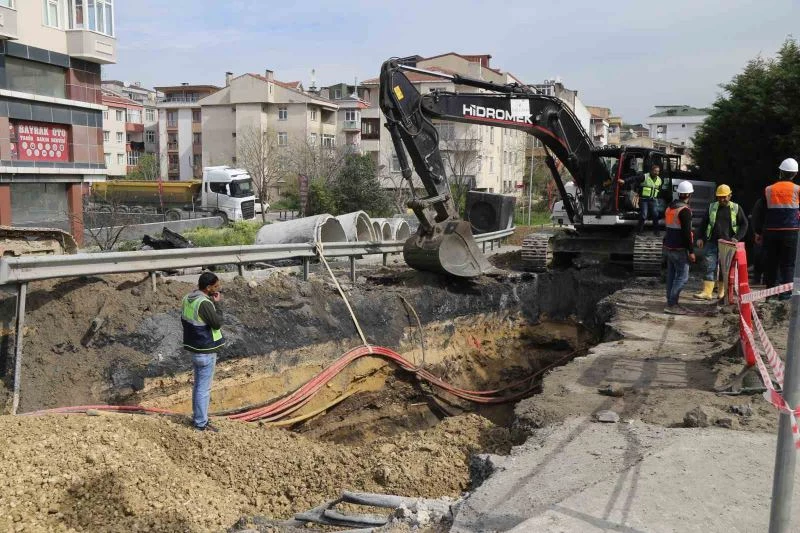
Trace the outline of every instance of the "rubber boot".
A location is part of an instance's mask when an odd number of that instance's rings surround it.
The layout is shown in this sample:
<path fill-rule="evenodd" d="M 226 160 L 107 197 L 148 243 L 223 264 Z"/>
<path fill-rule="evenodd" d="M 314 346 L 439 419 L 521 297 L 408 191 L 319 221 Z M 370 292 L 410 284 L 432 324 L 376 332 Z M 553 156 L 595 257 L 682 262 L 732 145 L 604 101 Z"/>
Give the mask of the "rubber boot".
<path fill-rule="evenodd" d="M 723 281 L 717 281 L 715 287 L 718 295 L 718 299 L 722 300 L 723 299 L 725 298 L 726 292 L 726 287 Z"/>
<path fill-rule="evenodd" d="M 716 284 L 712 281 L 703 281 L 703 289 L 701 292 L 694 295 L 694 299 L 705 300 L 713 300 L 713 291 Z"/>

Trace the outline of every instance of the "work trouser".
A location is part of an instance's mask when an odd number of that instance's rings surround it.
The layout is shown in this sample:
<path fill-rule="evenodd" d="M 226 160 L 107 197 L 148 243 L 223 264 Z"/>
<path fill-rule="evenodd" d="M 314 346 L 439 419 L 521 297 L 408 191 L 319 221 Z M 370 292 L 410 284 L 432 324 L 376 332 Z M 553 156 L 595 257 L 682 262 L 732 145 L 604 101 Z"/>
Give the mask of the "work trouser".
<path fill-rule="evenodd" d="M 210 392 L 214 374 L 217 355 L 214 353 L 193 353 L 192 358 L 194 374 L 194 381 L 192 393 L 193 425 L 198 428 L 204 428 L 209 422 L 208 415 L 208 411 L 210 400 Z"/>
<path fill-rule="evenodd" d="M 688 250 L 678 250 L 666 249 L 667 268 L 666 293 L 668 306 L 673 306 L 678 305 L 680 294 L 689 279 L 689 265 Z"/>
<path fill-rule="evenodd" d="M 763 237 L 764 247 L 766 258 L 765 270 L 764 271 L 765 283 L 768 288 L 781 284 L 792 282 L 795 265 L 795 257 L 798 240 L 798 231 L 765 231 Z"/>
<path fill-rule="evenodd" d="M 705 270 L 704 281 L 717 281 L 718 277 L 718 269 L 719 255 L 718 240 L 710 240 L 705 243 L 704 250 Z"/>
<path fill-rule="evenodd" d="M 640 213 L 638 228 L 640 232 L 643 228 L 646 220 L 652 220 L 653 228 L 654 232 L 658 230 L 658 225 L 659 215 L 657 199 L 654 198 L 648 199 L 641 198 L 639 201 Z"/>

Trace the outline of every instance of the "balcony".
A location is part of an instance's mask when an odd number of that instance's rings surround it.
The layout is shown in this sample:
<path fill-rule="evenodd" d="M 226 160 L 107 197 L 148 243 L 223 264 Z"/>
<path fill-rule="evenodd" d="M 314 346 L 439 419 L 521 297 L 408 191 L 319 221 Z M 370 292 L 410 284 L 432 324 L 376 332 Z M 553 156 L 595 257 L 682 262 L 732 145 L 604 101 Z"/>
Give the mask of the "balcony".
<path fill-rule="evenodd" d="M 131 133 L 144 133 L 144 125 L 140 123 L 126 122 L 125 128 L 126 132 Z"/>
<path fill-rule="evenodd" d="M 178 122 L 176 121 L 168 121 L 167 126 L 168 129 L 177 129 L 178 127 Z"/>
<path fill-rule="evenodd" d="M 5 39 L 14 40 L 18 39 L 17 12 L 15 9 L 0 6 L 0 39 Z"/>
<path fill-rule="evenodd" d="M 67 44 L 68 54 L 73 57 L 94 63 L 105 64 L 112 64 L 117 62 L 117 50 L 116 39 L 93 31 L 82 29 L 67 30 Z"/>
<path fill-rule="evenodd" d="M 168 104 L 172 103 L 179 104 L 196 103 L 206 95 L 201 96 L 197 95 L 192 96 L 184 95 L 169 95 L 167 96 L 158 98 L 156 103 L 163 104 Z"/>
<path fill-rule="evenodd" d="M 177 142 L 173 142 L 175 143 L 167 143 L 167 150 L 170 151 L 178 151 L 179 147 Z"/>
<path fill-rule="evenodd" d="M 343 123 L 343 131 L 361 131 L 361 122 L 356 120 L 348 121 L 346 119 Z"/>

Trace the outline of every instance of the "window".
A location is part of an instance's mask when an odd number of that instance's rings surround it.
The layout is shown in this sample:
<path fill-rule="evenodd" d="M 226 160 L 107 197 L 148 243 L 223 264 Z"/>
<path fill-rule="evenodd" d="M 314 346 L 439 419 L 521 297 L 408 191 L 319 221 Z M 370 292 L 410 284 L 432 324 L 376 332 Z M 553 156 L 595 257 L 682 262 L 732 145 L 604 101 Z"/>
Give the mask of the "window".
<path fill-rule="evenodd" d="M 686 124 L 682 124 L 682 126 L 680 127 L 685 128 L 686 126 Z"/>
<path fill-rule="evenodd" d="M 489 172 L 493 172 L 493 157 L 489 157 Z"/>
<path fill-rule="evenodd" d="M 167 114 L 167 126 L 170 127 L 177 127 L 177 125 L 178 115 L 176 111 L 168 111 Z"/>
<path fill-rule="evenodd" d="M 138 165 L 140 156 L 140 152 L 135 152 L 131 151 L 133 152 L 128 152 L 127 157 L 128 155 L 128 163 L 127 161 L 128 166 L 134 166 Z"/>
<path fill-rule="evenodd" d="M 117 164 L 120 165 L 125 165 L 125 154 L 118 153 L 117 156 Z"/>
<path fill-rule="evenodd" d="M 170 154 L 168 157 L 168 166 L 170 170 L 178 170 L 179 164 L 179 156 L 176 154 Z"/>
<path fill-rule="evenodd" d="M 103 118 L 104 120 L 108 120 L 109 118 L 109 112 L 110 111 L 107 110 L 103 111 Z"/>
<path fill-rule="evenodd" d="M 116 139 L 117 143 L 124 143 L 125 141 L 125 136 L 123 132 L 117 132 L 116 135 Z"/>
<path fill-rule="evenodd" d="M 104 155 L 106 168 L 107 166 L 108 168 L 111 164 L 112 159 L 111 158 L 111 154 L 109 153 L 105 153 Z"/>
<path fill-rule="evenodd" d="M 341 99 L 342 95 L 341 89 L 335 89 L 334 95 L 334 99 Z"/>
<path fill-rule="evenodd" d="M 202 134 L 200 133 L 193 133 L 193 143 L 194 145 L 198 145 L 202 144 Z"/>
<path fill-rule="evenodd" d="M 117 110 L 116 111 L 116 121 L 124 121 L 125 119 L 124 111 L 119 109 Z"/>
<path fill-rule="evenodd" d="M 61 27 L 60 20 L 60 0 L 43 0 L 43 24 L 50 27 L 59 28 Z"/>
<path fill-rule="evenodd" d="M 281 146 L 287 146 L 288 144 L 288 134 L 285 132 L 278 132 L 278 145 Z"/>
<path fill-rule="evenodd" d="M 13 0 L 0 0 L 0 6 L 2 6 L 10 8 L 14 8 L 14 4 Z"/>
<path fill-rule="evenodd" d="M 288 109 L 285 107 L 280 107 L 278 110 L 278 116 L 279 120 L 287 120 L 288 118 Z"/>
<path fill-rule="evenodd" d="M 335 135 L 323 134 L 322 137 L 322 146 L 328 148 L 334 148 L 335 146 Z"/>
<path fill-rule="evenodd" d="M 127 133 L 126 136 L 126 142 L 130 143 L 132 140 L 132 135 L 129 133 Z"/>
<path fill-rule="evenodd" d="M 129 109 L 127 112 L 127 122 L 131 123 L 135 123 L 137 124 L 142 123 L 142 119 L 141 110 L 133 110 Z"/>
<path fill-rule="evenodd" d="M 146 120 L 150 122 L 152 122 L 156 120 L 156 116 L 155 111 L 154 109 L 147 109 L 146 112 Z"/>
<path fill-rule="evenodd" d="M 201 110 L 197 109 L 193 109 L 192 112 L 192 122 L 195 123 L 200 123 L 201 121 Z"/>
<path fill-rule="evenodd" d="M 89 29 L 96 32 L 110 36 L 114 36 L 114 17 L 113 0 L 86 0 L 88 12 Z M 77 21 L 77 13 L 76 15 L 76 23 Z"/>
<path fill-rule="evenodd" d="M 156 139 L 156 132 L 152 130 L 150 130 L 145 132 L 145 139 L 146 143 L 154 144 L 157 142 Z"/>
<path fill-rule="evenodd" d="M 391 166 L 391 171 L 394 172 L 401 172 L 401 167 L 400 165 L 398 156 L 395 154 L 392 155 Z"/>
<path fill-rule="evenodd" d="M 227 185 L 224 183 L 213 183 L 213 182 L 209 184 L 211 192 L 228 195 L 227 194 Z"/>
<path fill-rule="evenodd" d="M 447 141 L 455 139 L 455 125 L 451 123 L 439 123 L 435 125 L 435 126 L 439 134 L 440 141 L 444 140 Z"/>
<path fill-rule="evenodd" d="M 312 121 L 316 121 L 317 119 L 317 110 L 315 109 L 311 109 L 310 112 L 310 120 Z"/>
<path fill-rule="evenodd" d="M 312 146 L 316 146 L 318 141 L 318 135 L 315 133 L 311 133 L 310 138 L 310 143 Z"/>
<path fill-rule="evenodd" d="M 110 132 L 104 130 L 103 133 L 104 142 L 110 142 Z"/>
<path fill-rule="evenodd" d="M 193 167 L 198 167 L 202 166 L 202 155 L 200 154 L 193 154 Z"/>
<path fill-rule="evenodd" d="M 232 138 L 236 138 L 237 137 L 237 133 L 236 132 L 232 132 Z"/>
<path fill-rule="evenodd" d="M 6 57 L 6 81 L 10 90 L 52 97 L 66 98 L 66 77 L 65 70 L 61 67 L 39 63 L 11 57 Z"/>
<path fill-rule="evenodd" d="M 477 173 L 480 173 L 482 170 L 482 164 L 483 158 L 482 156 L 478 156 L 477 161 Z"/>
<path fill-rule="evenodd" d="M 358 121 L 359 119 L 359 112 L 356 110 L 346 110 L 345 113 L 345 120 L 348 121 Z"/>

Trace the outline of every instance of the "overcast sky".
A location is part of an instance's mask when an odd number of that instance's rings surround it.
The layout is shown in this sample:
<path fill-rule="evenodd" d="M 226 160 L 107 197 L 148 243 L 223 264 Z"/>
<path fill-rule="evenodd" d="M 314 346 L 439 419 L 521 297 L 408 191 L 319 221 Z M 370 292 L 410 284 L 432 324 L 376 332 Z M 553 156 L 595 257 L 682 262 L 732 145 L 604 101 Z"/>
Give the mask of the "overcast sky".
<path fill-rule="evenodd" d="M 773 56 L 787 36 L 800 28 L 800 0 L 671 0 L 667 1 L 527 0 L 461 1 L 405 0 L 401 2 L 289 0 L 117 0 L 118 64 L 104 68 L 104 78 L 140 81 L 147 86 L 188 83 L 223 85 L 225 72 L 262 72 L 269 67 L 280 81 L 301 80 L 307 88 L 314 68 L 319 86 L 375 77 L 383 60 L 392 56 L 431 56 L 450 51 L 468 54 L 492 54 L 492 67 L 510 71 L 530 84 L 558 76 L 568 88 L 577 89 L 584 104 L 608 106 L 628 122 L 645 121 L 655 105 L 686 104 L 701 107 L 711 104 L 720 90 L 718 86 L 740 71 L 747 61 L 759 55 Z"/>

